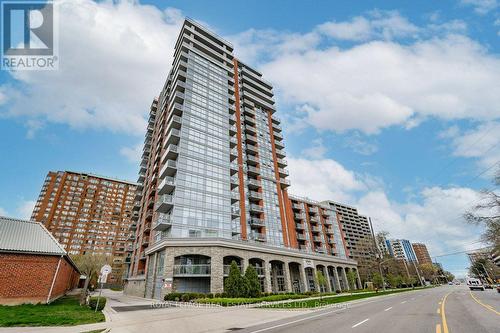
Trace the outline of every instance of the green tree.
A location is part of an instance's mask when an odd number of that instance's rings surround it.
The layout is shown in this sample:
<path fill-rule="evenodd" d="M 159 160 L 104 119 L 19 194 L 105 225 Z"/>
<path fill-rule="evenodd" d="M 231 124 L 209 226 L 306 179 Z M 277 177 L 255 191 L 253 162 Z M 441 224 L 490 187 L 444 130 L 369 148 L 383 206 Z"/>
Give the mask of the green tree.
<path fill-rule="evenodd" d="M 241 272 L 236 262 L 232 260 L 230 267 L 229 274 L 225 281 L 224 286 L 224 292 L 230 297 L 240 297 L 245 296 L 246 292 L 246 279 L 241 276 Z"/>
<path fill-rule="evenodd" d="M 326 289 L 327 280 L 326 278 L 321 271 L 317 270 L 316 275 L 316 281 L 319 287 L 319 291 L 322 292 L 324 292 Z"/>
<path fill-rule="evenodd" d="M 245 272 L 245 276 L 244 277 L 246 281 L 247 296 L 250 297 L 259 297 L 261 293 L 261 285 L 256 271 L 253 265 L 249 265 L 246 270 Z"/>
<path fill-rule="evenodd" d="M 391 287 L 392 288 L 396 288 L 397 284 L 398 281 L 396 276 L 391 273 L 388 273 L 386 277 L 387 282 Z"/>
<path fill-rule="evenodd" d="M 357 274 L 352 270 L 349 270 L 346 274 L 347 279 L 349 283 L 350 288 L 351 292 L 355 287 L 357 278 Z"/>
<path fill-rule="evenodd" d="M 396 287 L 401 287 L 403 283 L 403 276 L 399 275 L 396 275 L 395 282 L 396 286 L 395 284 Z"/>
<path fill-rule="evenodd" d="M 100 254 L 92 254 L 89 253 L 85 254 L 72 255 L 71 258 L 82 274 L 86 276 L 86 278 L 80 299 L 80 303 L 81 305 L 85 304 L 86 300 L 86 296 L 90 281 L 92 277 L 100 272 L 101 267 L 111 262 L 110 257 Z"/>
<path fill-rule="evenodd" d="M 383 279 L 381 275 L 377 272 L 373 274 L 372 281 L 374 285 L 378 292 L 379 287 L 380 288 L 382 288 L 383 284 Z"/>

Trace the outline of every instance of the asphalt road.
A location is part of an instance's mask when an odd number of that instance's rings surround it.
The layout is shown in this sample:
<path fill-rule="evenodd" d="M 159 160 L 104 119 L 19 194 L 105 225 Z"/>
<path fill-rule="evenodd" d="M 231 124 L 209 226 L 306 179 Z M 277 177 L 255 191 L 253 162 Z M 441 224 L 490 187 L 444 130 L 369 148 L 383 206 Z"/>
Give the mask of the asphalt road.
<path fill-rule="evenodd" d="M 403 332 L 462 333 L 500 332 L 500 294 L 496 290 L 476 291 L 471 291 L 464 285 L 459 286 L 445 286 L 429 289 L 373 298 L 351 303 L 348 308 L 330 308 L 291 318 L 248 328 L 238 331 L 242 333 L 278 332 L 295 333 L 312 332 L 316 333 L 325 332 L 367 332 L 371 333 L 380 332 L 388 333 L 393 332 Z"/>

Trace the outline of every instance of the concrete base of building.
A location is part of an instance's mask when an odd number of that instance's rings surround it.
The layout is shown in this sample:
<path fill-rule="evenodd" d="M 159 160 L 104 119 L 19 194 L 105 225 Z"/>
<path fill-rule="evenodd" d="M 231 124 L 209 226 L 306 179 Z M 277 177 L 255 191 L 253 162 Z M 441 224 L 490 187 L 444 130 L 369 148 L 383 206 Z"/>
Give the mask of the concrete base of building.
<path fill-rule="evenodd" d="M 361 288 L 361 283 L 355 261 L 348 259 L 343 259 L 329 255 L 317 254 L 291 249 L 274 247 L 250 242 L 215 238 L 189 239 L 166 239 L 156 243 L 146 251 L 148 258 L 145 276 L 129 278 L 125 285 L 125 293 L 129 295 L 143 296 L 147 298 L 162 299 L 167 294 L 173 292 L 189 292 L 220 293 L 224 292 L 224 279 L 228 274 L 230 264 L 235 261 L 243 273 L 249 265 L 253 265 L 256 269 L 261 282 L 261 288 L 263 292 L 292 292 L 323 291 L 327 292 L 342 291 Z M 317 275 L 319 270 L 327 280 L 326 285 L 318 286 Z M 348 283 L 348 271 L 353 271 L 356 275 L 355 283 Z"/>
<path fill-rule="evenodd" d="M 131 296 L 144 297 L 145 295 L 145 276 L 139 276 L 137 277 L 133 277 L 126 280 L 124 286 L 124 293 L 127 295 Z"/>

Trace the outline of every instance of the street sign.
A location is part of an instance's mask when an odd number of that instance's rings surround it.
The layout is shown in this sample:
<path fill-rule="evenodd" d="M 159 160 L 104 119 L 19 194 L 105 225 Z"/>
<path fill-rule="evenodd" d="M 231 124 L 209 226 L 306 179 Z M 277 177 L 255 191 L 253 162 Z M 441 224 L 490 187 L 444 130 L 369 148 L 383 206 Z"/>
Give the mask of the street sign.
<path fill-rule="evenodd" d="M 113 268 L 109 265 L 106 265 L 102 266 L 102 267 L 100 271 L 101 275 L 106 275 L 110 273 L 112 269 Z"/>

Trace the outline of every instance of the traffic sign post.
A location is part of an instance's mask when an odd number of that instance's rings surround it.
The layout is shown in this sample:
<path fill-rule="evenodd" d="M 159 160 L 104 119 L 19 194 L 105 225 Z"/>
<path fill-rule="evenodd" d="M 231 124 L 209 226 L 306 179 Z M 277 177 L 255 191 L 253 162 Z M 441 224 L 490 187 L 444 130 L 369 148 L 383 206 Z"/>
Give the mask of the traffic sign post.
<path fill-rule="evenodd" d="M 112 268 L 110 265 L 105 265 L 101 268 L 100 273 L 101 273 L 99 277 L 100 286 L 100 290 L 96 306 L 95 311 L 96 313 L 98 308 L 102 292 L 102 285 L 107 279 L 108 274 L 111 272 Z"/>

